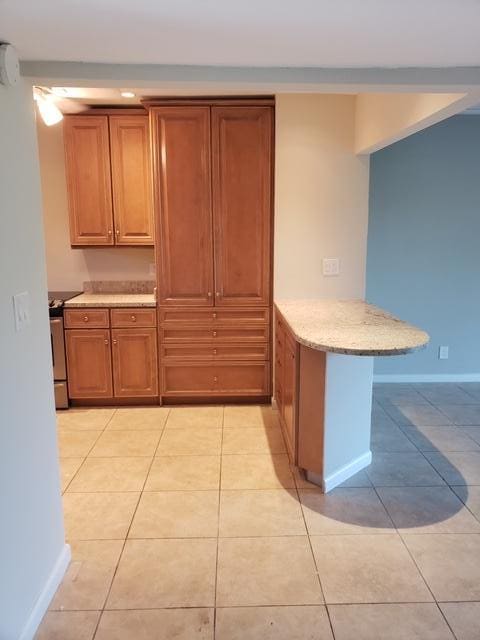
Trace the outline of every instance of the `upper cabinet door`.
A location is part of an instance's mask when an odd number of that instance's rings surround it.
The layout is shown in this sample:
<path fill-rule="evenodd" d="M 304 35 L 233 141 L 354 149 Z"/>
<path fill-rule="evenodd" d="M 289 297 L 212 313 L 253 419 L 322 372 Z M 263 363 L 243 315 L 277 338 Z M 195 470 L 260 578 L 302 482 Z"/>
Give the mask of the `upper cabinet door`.
<path fill-rule="evenodd" d="M 157 252 L 159 299 L 161 305 L 213 305 L 213 266 L 210 153 L 210 107 L 197 106 L 175 107 L 155 107 L 150 110 L 154 156 L 154 171 L 156 222 L 158 226 L 157 241 Z"/>
<path fill-rule="evenodd" d="M 66 116 L 64 120 L 64 135 L 66 159 L 66 172 L 70 222 L 70 237 L 72 245 L 114 245 L 109 145 L 108 116 Z"/>
<path fill-rule="evenodd" d="M 270 107 L 245 107 L 213 106 L 212 112 L 213 188 L 213 204 L 215 237 L 215 289 L 216 305 L 268 305 L 270 300 L 272 164 L 272 111 Z"/>
<path fill-rule="evenodd" d="M 148 116 L 113 115 L 109 116 L 112 177 L 115 229 L 115 243 L 129 245 L 150 245 L 154 244 L 153 211 L 151 189 Z"/>

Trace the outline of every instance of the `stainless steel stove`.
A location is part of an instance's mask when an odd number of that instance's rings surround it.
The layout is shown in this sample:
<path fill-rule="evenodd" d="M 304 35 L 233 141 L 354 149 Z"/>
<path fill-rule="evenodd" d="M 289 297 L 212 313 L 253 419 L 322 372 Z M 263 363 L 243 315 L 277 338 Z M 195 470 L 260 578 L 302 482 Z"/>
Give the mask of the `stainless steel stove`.
<path fill-rule="evenodd" d="M 68 396 L 67 373 L 64 334 L 63 311 L 65 301 L 83 293 L 79 291 L 73 292 L 69 292 L 48 292 L 48 301 L 50 321 L 52 356 L 54 379 L 55 401 L 56 408 L 68 408 L 69 404 Z"/>

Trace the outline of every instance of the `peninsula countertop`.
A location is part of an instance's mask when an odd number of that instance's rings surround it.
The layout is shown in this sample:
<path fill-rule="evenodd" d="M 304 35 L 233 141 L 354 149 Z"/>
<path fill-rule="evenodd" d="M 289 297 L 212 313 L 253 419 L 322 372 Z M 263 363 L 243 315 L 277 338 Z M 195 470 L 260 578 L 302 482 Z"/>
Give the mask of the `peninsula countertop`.
<path fill-rule="evenodd" d="M 84 293 L 65 302 L 65 308 L 78 308 L 115 307 L 122 308 L 129 307 L 156 307 L 155 295 L 152 293 Z"/>
<path fill-rule="evenodd" d="M 401 355 L 425 348 L 429 340 L 429 335 L 424 331 L 397 318 L 388 312 L 361 300 L 351 300 L 313 299 L 311 300 L 283 300 L 275 301 L 276 307 L 299 343 L 311 348 L 323 351 L 347 355 L 384 356 Z"/>

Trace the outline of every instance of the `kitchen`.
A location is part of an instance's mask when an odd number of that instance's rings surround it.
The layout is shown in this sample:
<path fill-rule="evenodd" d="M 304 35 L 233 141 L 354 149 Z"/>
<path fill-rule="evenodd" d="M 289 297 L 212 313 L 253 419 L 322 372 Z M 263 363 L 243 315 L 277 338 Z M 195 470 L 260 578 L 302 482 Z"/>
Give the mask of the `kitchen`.
<path fill-rule="evenodd" d="M 38 124 L 46 222 L 47 268 L 53 282 L 83 288 L 83 293 L 51 292 L 51 318 L 57 408 L 222 404 L 270 405 L 273 398 L 292 464 L 327 492 L 370 464 L 370 424 L 373 356 L 404 354 L 425 346 L 428 335 L 365 305 L 344 303 L 343 308 L 314 309 L 315 301 L 304 303 L 305 313 L 299 332 L 288 320 L 282 301 L 274 311 L 272 278 L 274 223 L 273 217 L 275 97 L 155 98 L 139 99 L 133 91 L 114 94 L 117 105 L 110 106 L 74 101 L 75 114 L 65 114 L 63 121 L 64 161 L 49 148 L 53 139 L 60 148 L 60 130 Z M 337 345 L 302 340 L 301 334 L 309 320 L 313 326 L 338 328 L 346 321 L 347 335 Z M 335 353 L 344 354 L 338 359 L 351 373 L 348 388 L 332 388 L 326 363 L 334 361 Z M 301 351 L 307 346 L 329 356 L 302 373 Z M 77 253 L 82 254 L 89 280 L 79 281 L 79 274 L 58 268 L 62 261 L 78 262 Z M 69 109 L 68 89 L 41 90 L 48 101 L 60 96 Z M 353 426 L 363 434 L 352 450 L 343 445 Z M 349 394 L 351 414 L 339 411 L 344 394 Z M 356 344 L 353 335 L 365 328 L 371 332 Z M 355 316 L 359 324 L 351 336 L 347 330 Z M 107 280 L 94 279 L 103 270 L 109 275 Z M 308 379 L 316 382 L 305 398 Z M 133 97 L 137 105 L 124 106 Z M 143 279 L 132 280 L 137 272 Z M 63 245 L 58 246 L 61 229 Z"/>

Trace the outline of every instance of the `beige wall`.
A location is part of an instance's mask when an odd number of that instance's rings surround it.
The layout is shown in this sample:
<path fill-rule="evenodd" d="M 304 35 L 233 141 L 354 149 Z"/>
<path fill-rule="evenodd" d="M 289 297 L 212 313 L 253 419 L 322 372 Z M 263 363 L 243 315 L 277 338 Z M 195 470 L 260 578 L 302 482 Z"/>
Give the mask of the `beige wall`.
<path fill-rule="evenodd" d="M 365 94 L 357 95 L 356 104 L 355 135 L 355 152 L 361 154 L 371 153 L 391 144 L 453 115 L 477 103 L 480 99 L 479 94 L 449 93 L 426 93 L 404 94 L 400 93 L 380 94 Z"/>
<path fill-rule="evenodd" d="M 73 290 L 82 289 L 83 281 L 92 280 L 154 279 L 149 273 L 149 265 L 155 261 L 153 247 L 72 249 L 69 240 L 69 233 L 62 125 L 48 127 L 38 118 L 37 126 L 43 201 L 48 287 L 49 290 Z"/>
<path fill-rule="evenodd" d="M 363 297 L 365 290 L 366 249 L 368 217 L 368 196 L 369 158 L 354 156 L 355 96 L 309 94 L 281 94 L 276 96 L 276 175 L 275 198 L 275 265 L 274 286 L 276 298 L 351 297 Z M 322 274 L 322 261 L 323 257 L 340 257 L 340 276 L 326 278 Z"/>

